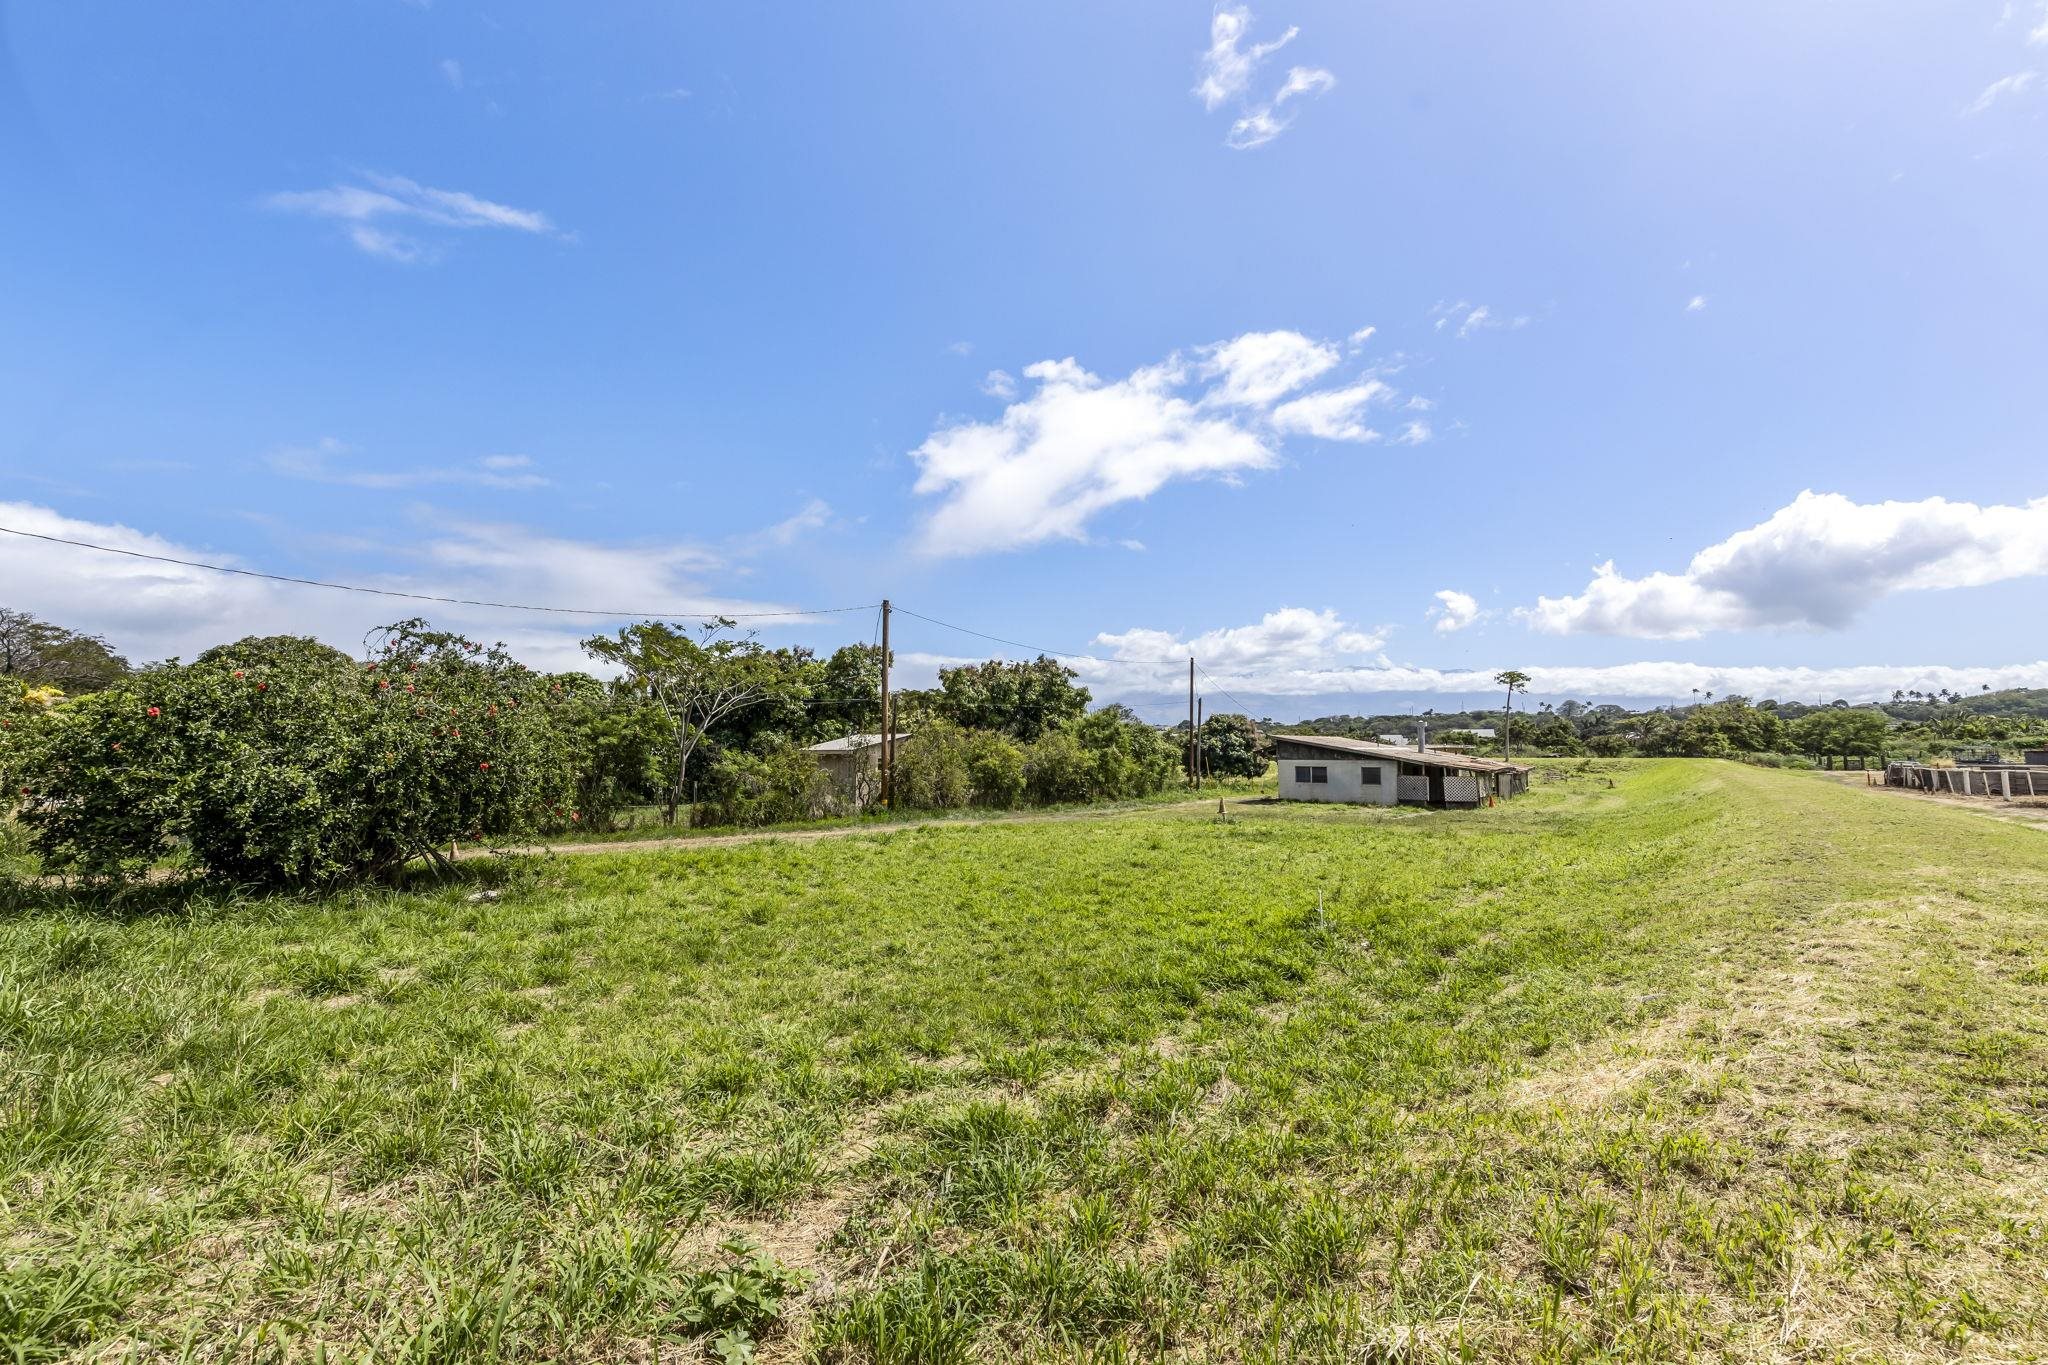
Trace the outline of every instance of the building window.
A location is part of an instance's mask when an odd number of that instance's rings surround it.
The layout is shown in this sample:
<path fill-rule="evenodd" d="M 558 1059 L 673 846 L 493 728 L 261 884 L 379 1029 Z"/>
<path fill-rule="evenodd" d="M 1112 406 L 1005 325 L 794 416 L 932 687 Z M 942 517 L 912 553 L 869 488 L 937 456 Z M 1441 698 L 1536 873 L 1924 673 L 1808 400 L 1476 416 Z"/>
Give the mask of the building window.
<path fill-rule="evenodd" d="M 1298 765 L 1295 769 L 1294 780 L 1300 784 L 1328 783 L 1328 768 L 1322 765 Z"/>
<path fill-rule="evenodd" d="M 1363 785 L 1370 786 L 1383 785 L 1382 769 L 1377 766 L 1366 766 L 1361 769 L 1361 780 Z"/>

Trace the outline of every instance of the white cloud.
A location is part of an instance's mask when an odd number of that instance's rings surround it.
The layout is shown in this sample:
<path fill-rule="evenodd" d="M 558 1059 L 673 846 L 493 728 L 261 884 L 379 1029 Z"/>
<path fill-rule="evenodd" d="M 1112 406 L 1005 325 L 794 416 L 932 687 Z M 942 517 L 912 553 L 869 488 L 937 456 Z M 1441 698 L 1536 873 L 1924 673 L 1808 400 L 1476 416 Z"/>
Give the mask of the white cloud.
<path fill-rule="evenodd" d="M 1395 439 L 1395 443 L 1412 446 L 1422 444 L 1432 439 L 1433 433 L 1432 427 L 1426 420 L 1416 419 L 1407 423 L 1400 434 Z"/>
<path fill-rule="evenodd" d="M 1215 402 L 1264 406 L 1316 379 L 1341 362 L 1338 349 L 1329 343 L 1313 340 L 1295 331 L 1280 330 L 1243 334 L 1229 341 L 1204 348 L 1203 374 L 1223 381 L 1210 395 Z"/>
<path fill-rule="evenodd" d="M 408 616 L 424 615 L 439 625 L 506 642 L 531 666 L 553 669 L 590 667 L 576 642 L 607 625 L 605 618 L 561 617 L 355 594 L 228 575 L 0 534 L 0 583 L 6 583 L 6 605 L 76 629 L 102 634 L 133 661 L 192 656 L 204 648 L 252 634 L 308 634 L 357 653 L 368 630 Z M 620 621 L 651 612 L 688 621 L 706 615 L 780 611 L 784 606 L 707 591 L 700 579 L 723 568 L 722 556 L 699 545 L 670 543 L 602 545 L 556 536 L 520 525 L 461 521 L 424 508 L 413 511 L 407 525 L 418 533 L 345 546 L 352 556 L 370 555 L 372 565 L 309 574 L 383 589 L 480 600 L 622 610 Z M 247 569 L 259 567 L 241 557 L 119 525 L 80 520 L 33 503 L 0 503 L 0 526 L 133 551 Z"/>
<path fill-rule="evenodd" d="M 1089 647 L 1095 661 L 1075 661 L 1075 667 L 1106 669 L 1171 665 L 1194 655 L 1205 670 L 1244 673 L 1326 665 L 1335 657 L 1367 655 L 1386 643 L 1385 630 L 1360 630 L 1327 608 L 1318 612 L 1297 606 L 1285 606 L 1246 626 L 1230 626 L 1184 637 L 1173 630 L 1143 628 L 1098 634 Z"/>
<path fill-rule="evenodd" d="M 1691 312 L 1697 312 L 1705 309 L 1708 301 L 1705 295 L 1695 295 L 1690 298 L 1684 311 Z"/>
<path fill-rule="evenodd" d="M 1336 78 L 1327 69 L 1296 66 L 1290 69 L 1287 79 L 1275 96 L 1273 102 L 1276 106 L 1290 99 L 1306 95 L 1320 94 L 1335 86 Z"/>
<path fill-rule="evenodd" d="M 1434 594 L 1437 604 L 1426 614 L 1435 620 L 1434 629 L 1440 633 L 1452 633 L 1462 630 L 1478 621 L 1482 614 L 1475 597 L 1457 590 L 1445 589 Z"/>
<path fill-rule="evenodd" d="M 1036 392 L 1010 405 L 995 423 L 966 422 L 936 431 L 911 454 L 921 469 L 915 492 L 945 497 L 923 526 L 920 547 L 930 554 L 959 554 L 1016 548 L 1055 538 L 1083 539 L 1089 518 L 1115 503 L 1145 498 L 1173 479 L 1221 475 L 1271 466 L 1278 454 L 1263 437 L 1225 416 L 1212 416 L 1176 392 L 1186 373 L 1176 361 L 1139 369 L 1123 380 L 1103 381 L 1070 359 L 1033 363 L 1023 373 L 1040 384 Z"/>
<path fill-rule="evenodd" d="M 444 80 L 453 90 L 462 91 L 465 83 L 463 69 L 460 62 L 453 58 L 445 58 L 437 66 Z"/>
<path fill-rule="evenodd" d="M 1611 562 L 1599 566 L 1585 591 L 1577 596 L 1543 598 L 1520 614 L 1536 629 L 1555 634 L 1596 633 L 1646 638 L 1691 639 L 1709 632 L 1766 628 L 1840 629 L 1874 601 L 1895 592 L 1967 587 L 2048 574 L 2048 496 L 2020 506 L 1983 506 L 1933 497 L 1917 502 L 1856 503 L 1841 495 L 1804 492 L 1765 521 L 1698 552 L 1683 573 L 1657 572 L 1633 580 L 1618 573 Z"/>
<path fill-rule="evenodd" d="M 1365 379 L 1348 387 L 1311 393 L 1277 406 L 1271 420 L 1275 428 L 1284 432 L 1299 433 L 1326 440 L 1369 442 L 1379 439 L 1379 433 L 1365 424 L 1364 417 L 1372 403 L 1384 400 L 1392 391 L 1378 379 Z"/>
<path fill-rule="evenodd" d="M 1361 346 L 1376 334 L 1376 327 L 1368 325 L 1352 332 L 1348 338 L 1348 344 L 1353 348 Z"/>
<path fill-rule="evenodd" d="M 1241 6 L 1216 8 L 1212 18 L 1210 45 L 1202 59 L 1195 93 L 1211 112 L 1244 94 L 1256 66 L 1272 53 L 1287 45 L 1298 35 L 1298 28 L 1291 27 L 1275 41 L 1241 50 L 1240 46 L 1249 29 L 1251 18 L 1249 10 Z"/>
<path fill-rule="evenodd" d="M 1293 433 L 1360 442 L 1375 438 L 1361 418 L 1368 405 L 1397 397 L 1382 381 L 1366 377 L 1332 389 L 1299 393 L 1342 361 L 1339 346 L 1289 331 L 1271 331 L 1195 348 L 1192 362 L 1177 354 L 1112 381 L 1086 371 L 1074 358 L 1041 361 L 1023 370 L 1037 389 L 1022 397 L 1006 372 L 993 371 L 982 387 L 1008 405 L 994 421 L 959 421 L 936 430 L 911 454 L 920 471 L 913 491 L 941 499 L 919 530 L 918 545 L 925 553 L 950 555 L 1014 549 L 1054 539 L 1086 540 L 1089 520 L 1107 507 L 1147 497 L 1173 480 L 1210 477 L 1228 480 L 1279 463 L 1278 441 Z"/>
<path fill-rule="evenodd" d="M 533 471 L 533 460 L 525 455 L 493 455 L 480 458 L 469 466 L 420 468 L 384 471 L 349 468 L 346 463 L 352 452 L 349 446 L 332 438 L 324 438 L 310 446 L 286 447 L 265 455 L 264 462 L 273 473 L 312 482 L 376 490 L 401 490 L 433 485 L 466 485 L 520 492 L 548 486 L 552 481 Z"/>
<path fill-rule="evenodd" d="M 1280 119 L 1270 106 L 1259 106 L 1248 111 L 1234 121 L 1226 137 L 1226 145 L 1237 150 L 1246 150 L 1260 146 L 1275 139 L 1290 126 L 1288 121 Z"/>
<path fill-rule="evenodd" d="M 272 210 L 330 220 L 346 225 L 349 240 L 364 253 L 405 263 L 427 260 L 436 255 L 432 245 L 380 224 L 394 220 L 454 231 L 500 229 L 539 235 L 560 235 L 545 213 L 504 205 L 463 192 L 437 189 L 403 177 L 366 173 L 358 178 L 364 183 L 341 183 L 324 189 L 272 193 L 262 202 Z"/>
<path fill-rule="evenodd" d="M 2034 70 L 2024 70 L 1993 81 L 1962 112 L 1965 117 L 1984 113 L 2000 100 L 2021 95 L 2039 79 L 2040 73 Z"/>
<path fill-rule="evenodd" d="M 1337 84 L 1334 75 L 1324 68 L 1297 66 L 1290 68 L 1282 84 L 1269 99 L 1259 103 L 1249 99 L 1250 82 L 1261 62 L 1297 37 L 1299 29 L 1291 26 L 1275 41 L 1243 47 L 1251 22 L 1250 10 L 1242 6 L 1221 6 L 1213 13 L 1210 45 L 1201 60 L 1194 93 L 1211 112 L 1234 101 L 1240 110 L 1224 140 L 1232 149 L 1245 150 L 1269 143 L 1291 124 L 1279 111 L 1290 100 L 1323 93 Z"/>
<path fill-rule="evenodd" d="M 830 524 L 832 517 L 832 507 L 822 499 L 811 498 L 799 511 L 753 535 L 741 539 L 746 551 L 755 552 L 769 548 L 787 548 L 803 537 Z"/>
<path fill-rule="evenodd" d="M 1145 552 L 1147 547 L 1143 541 L 1133 538 L 1125 538 L 1117 542 L 1121 547 L 1129 551 L 1137 553 Z"/>
<path fill-rule="evenodd" d="M 1531 320 L 1527 315 L 1497 316 L 1487 304 L 1476 305 L 1461 300 L 1455 303 L 1438 303 L 1431 310 L 1435 331 L 1455 330 L 1455 335 L 1461 339 L 1467 339 L 1478 332 L 1488 330 L 1516 330 L 1527 326 Z"/>
<path fill-rule="evenodd" d="M 973 341 L 963 339 L 952 342 L 945 349 L 950 354 L 962 357 L 970 356 L 975 349 Z"/>

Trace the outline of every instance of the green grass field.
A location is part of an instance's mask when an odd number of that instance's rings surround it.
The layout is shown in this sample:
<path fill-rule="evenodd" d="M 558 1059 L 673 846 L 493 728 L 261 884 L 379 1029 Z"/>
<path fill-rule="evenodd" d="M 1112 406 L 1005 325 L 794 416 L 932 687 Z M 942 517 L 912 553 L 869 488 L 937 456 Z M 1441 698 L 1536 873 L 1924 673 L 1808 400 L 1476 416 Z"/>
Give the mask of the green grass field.
<path fill-rule="evenodd" d="M 1561 764 L 1523 800 L 1471 813 L 1264 806 L 1120 811 L 1098 819 L 926 829 L 819 841 L 467 863 L 461 882 L 307 902 L 190 900 L 146 914 L 46 904 L 0 919 L 0 1341 L 19 1359 L 692 1359 L 746 1348 L 718 1327 L 749 1321 L 763 1358 L 898 1362 L 1027 1357 L 1257 1359 L 2008 1359 L 2048 1353 L 2048 836 L 1951 807 L 1728 763 Z M 784 1279 L 721 1248 L 738 1234 L 810 1277 L 771 1315 L 747 1297 Z"/>

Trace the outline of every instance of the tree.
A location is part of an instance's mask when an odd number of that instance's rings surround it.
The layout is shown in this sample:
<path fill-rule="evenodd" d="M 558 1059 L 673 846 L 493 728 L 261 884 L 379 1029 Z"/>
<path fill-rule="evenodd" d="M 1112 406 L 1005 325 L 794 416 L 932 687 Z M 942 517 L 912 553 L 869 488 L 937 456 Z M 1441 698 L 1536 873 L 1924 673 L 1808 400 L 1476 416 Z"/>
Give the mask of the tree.
<path fill-rule="evenodd" d="M 1800 718 L 1788 727 L 1788 738 L 1800 751 L 1817 757 L 1858 756 L 1883 756 L 1890 727 L 1888 718 L 1874 707 L 1820 709 Z"/>
<path fill-rule="evenodd" d="M 1077 674 L 1048 655 L 1029 662 L 997 660 L 940 670 L 938 694 L 930 700 L 939 716 L 963 728 L 998 731 L 1028 746 L 1048 731 L 1069 727 L 1085 714 L 1091 698 L 1088 690 L 1072 683 Z"/>
<path fill-rule="evenodd" d="M 582 642 L 587 654 L 625 670 L 629 685 L 637 688 L 664 717 L 672 763 L 663 802 L 663 821 L 672 826 L 688 793 L 688 764 L 709 731 L 725 719 L 786 693 L 795 683 L 776 659 L 750 636 L 732 636 L 736 621 L 720 616 L 701 624 L 694 639 L 686 630 L 665 622 L 649 621 L 621 628 L 615 636 L 596 636 Z"/>
<path fill-rule="evenodd" d="M 1494 677 L 1495 684 L 1506 688 L 1505 720 L 1503 738 L 1504 757 L 1512 758 L 1512 699 L 1517 692 L 1526 692 L 1530 677 L 1525 672 L 1510 669 L 1497 673 Z"/>
<path fill-rule="evenodd" d="M 1201 751 L 1205 772 L 1221 777 L 1255 778 L 1262 775 L 1270 759 L 1271 745 L 1248 716 L 1234 713 L 1219 713 L 1206 717 L 1201 727 Z"/>
<path fill-rule="evenodd" d="M 102 637 L 85 635 L 43 621 L 28 613 L 0 608 L 0 675 L 11 676 L 32 687 L 53 686 L 73 695 L 101 690 L 130 671 L 128 661 L 114 653 Z"/>

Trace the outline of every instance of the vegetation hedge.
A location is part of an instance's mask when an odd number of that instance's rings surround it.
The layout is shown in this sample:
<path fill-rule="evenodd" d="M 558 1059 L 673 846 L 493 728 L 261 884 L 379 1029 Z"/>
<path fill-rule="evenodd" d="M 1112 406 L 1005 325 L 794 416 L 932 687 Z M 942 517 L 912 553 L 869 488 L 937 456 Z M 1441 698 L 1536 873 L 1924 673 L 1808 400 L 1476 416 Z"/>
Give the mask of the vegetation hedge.
<path fill-rule="evenodd" d="M 437 857 L 449 842 L 570 828 L 583 818 L 576 803 L 578 699 L 494 649 L 409 621 L 386 631 L 367 666 L 309 638 L 279 637 L 246 640 L 127 677 L 32 720 L 12 747 L 19 812 L 46 869 L 104 879 L 135 875 L 177 848 L 208 874 L 268 887 L 320 885 L 392 869 L 417 856 Z"/>

